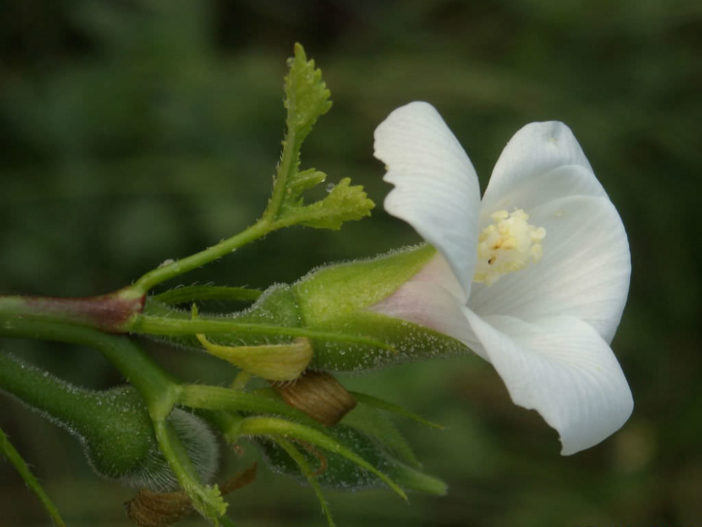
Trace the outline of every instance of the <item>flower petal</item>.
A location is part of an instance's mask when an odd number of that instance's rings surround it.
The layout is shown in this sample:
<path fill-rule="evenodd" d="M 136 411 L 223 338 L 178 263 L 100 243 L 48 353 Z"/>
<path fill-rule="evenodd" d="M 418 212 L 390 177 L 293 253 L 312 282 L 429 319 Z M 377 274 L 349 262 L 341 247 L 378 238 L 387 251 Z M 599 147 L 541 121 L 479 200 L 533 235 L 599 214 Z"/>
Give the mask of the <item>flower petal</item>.
<path fill-rule="evenodd" d="M 374 156 L 386 164 L 387 170 L 384 180 L 396 186 L 385 199 L 384 205 L 387 212 L 407 222 L 428 242 L 437 248 L 446 258 L 467 295 L 469 294 L 475 265 L 480 191 L 475 171 L 467 155 L 441 117 L 430 104 L 422 102 L 414 102 L 394 110 L 375 130 Z"/>
<path fill-rule="evenodd" d="M 542 319 L 532 324 L 510 317 L 498 316 L 483 319 L 466 308 L 466 315 L 482 346 L 484 352 L 504 382 L 514 403 L 538 411 L 549 425 L 558 431 L 562 445 L 561 454 L 569 455 L 597 444 L 620 428 L 627 420 L 633 410 L 633 399 L 626 379 L 611 349 L 592 327 L 582 321 L 569 317 L 557 317 Z"/>
<path fill-rule="evenodd" d="M 607 198 L 597 197 L 575 196 L 552 201 L 529 211 L 529 223 L 546 229 L 546 235 L 542 243 L 544 257 L 537 263 L 533 263 L 524 269 L 504 275 L 492 285 L 474 284 L 469 303 L 470 308 L 481 316 L 500 314 L 515 317 L 529 322 L 539 318 L 561 315 L 573 316 L 591 325 L 607 342 L 611 342 L 620 320 L 627 296 L 631 270 L 629 245 L 622 222 L 612 203 Z"/>
<path fill-rule="evenodd" d="M 514 186 L 506 190 L 504 194 L 499 195 L 492 193 L 491 197 L 485 197 L 481 205 L 480 222 L 481 228 L 490 223 L 492 214 L 496 211 L 521 209 L 528 211 L 557 199 L 574 196 L 607 197 L 600 183 L 589 169 L 578 165 L 564 165 L 545 172 L 517 181 Z"/>
<path fill-rule="evenodd" d="M 573 184 L 580 188 L 572 190 L 578 193 L 607 196 L 605 192 L 594 176 L 592 169 L 579 144 L 571 131 L 565 124 L 556 121 L 529 123 L 516 133 L 504 148 L 494 168 L 483 198 L 483 205 L 486 209 L 505 208 L 496 205 L 501 199 L 514 193 L 518 193 L 533 185 L 533 179 L 548 173 L 560 167 L 572 166 L 580 168 L 571 175 L 577 176 L 559 184 Z M 556 183 L 557 175 L 552 175 L 552 181 Z M 540 188 L 549 187 L 541 184 Z"/>
<path fill-rule="evenodd" d="M 389 297 L 370 308 L 371 310 L 384 315 L 408 321 L 434 330 L 464 343 L 472 350 L 480 349 L 474 334 L 463 312 L 464 306 L 458 302 L 456 298 L 444 289 L 429 282 L 419 281 L 409 281 L 402 286 Z"/>
<path fill-rule="evenodd" d="M 466 300 L 463 290 L 443 256 L 437 253 L 424 268 L 387 298 L 371 307 L 371 310 L 385 315 L 419 324 L 459 340 L 474 349 L 477 342 L 463 311 Z"/>

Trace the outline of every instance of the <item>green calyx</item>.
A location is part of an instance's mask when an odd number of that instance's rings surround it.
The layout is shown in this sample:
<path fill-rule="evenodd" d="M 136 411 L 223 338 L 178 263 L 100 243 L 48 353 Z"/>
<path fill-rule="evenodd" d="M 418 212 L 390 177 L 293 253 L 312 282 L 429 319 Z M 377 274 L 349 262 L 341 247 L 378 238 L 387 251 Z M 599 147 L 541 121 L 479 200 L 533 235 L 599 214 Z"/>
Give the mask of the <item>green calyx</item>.
<path fill-rule="evenodd" d="M 309 326 L 325 326 L 331 321 L 342 319 L 349 314 L 366 309 L 389 296 L 419 271 L 437 251 L 429 244 L 386 254 L 376 258 L 326 266 L 313 271 L 294 284 L 292 289 L 299 301 L 301 316 Z"/>

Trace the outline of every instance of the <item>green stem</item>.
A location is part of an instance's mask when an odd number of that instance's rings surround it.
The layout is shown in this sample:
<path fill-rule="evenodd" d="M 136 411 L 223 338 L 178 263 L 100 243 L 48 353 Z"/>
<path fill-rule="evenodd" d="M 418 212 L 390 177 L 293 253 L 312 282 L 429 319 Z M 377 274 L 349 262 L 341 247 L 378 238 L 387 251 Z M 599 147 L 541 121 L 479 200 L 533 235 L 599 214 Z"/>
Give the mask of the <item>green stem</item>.
<path fill-rule="evenodd" d="M 255 240 L 264 236 L 278 227 L 266 216 L 240 233 L 197 253 L 181 259 L 161 266 L 145 274 L 128 288 L 141 294 L 145 294 L 156 285 L 173 278 L 218 259 Z"/>
<path fill-rule="evenodd" d="M 264 393 L 260 394 L 238 391 L 228 388 L 206 385 L 188 384 L 181 387 L 178 404 L 195 409 L 219 411 L 247 412 L 259 414 L 272 414 L 285 416 L 319 429 L 320 425 L 306 414 L 290 406 L 283 401 L 275 398 Z M 230 440 L 236 439 L 230 436 Z"/>
<path fill-rule="evenodd" d="M 106 334 L 91 328 L 50 321 L 28 319 L 21 317 L 8 317 L 0 313 L 0 335 L 31 338 L 72 343 L 93 347 L 101 352 L 125 377 L 142 395 L 152 415 L 168 415 L 178 394 L 179 385 L 157 365 L 128 337 Z"/>
<path fill-rule="evenodd" d="M 58 527 L 65 527 L 65 524 L 60 515 L 56 507 L 45 492 L 19 453 L 10 442 L 8 438 L 0 428 L 0 455 L 4 455 L 14 467 L 31 490 L 35 493 L 54 523 Z"/>
<path fill-rule="evenodd" d="M 67 324 L 37 320 L 27 320 L 20 317 L 4 317 L 0 315 L 0 334 L 15 337 L 25 337 L 74 343 L 93 347 L 97 349 L 120 370 L 127 379 L 141 394 L 147 406 L 159 446 L 184 490 L 188 493 L 198 511 L 206 517 L 214 521 L 226 512 L 226 506 L 216 487 L 206 487 L 201 483 L 182 444 L 166 420 L 180 395 L 181 386 L 163 371 L 128 337 L 111 335 L 89 328 Z"/>
<path fill-rule="evenodd" d="M 199 477 L 184 447 L 172 427 L 165 419 L 154 420 L 154 431 L 161 450 L 182 487 L 190 498 L 193 506 L 205 517 L 216 523 L 219 517 L 226 513 L 227 504 L 222 498 L 218 486 L 204 486 L 199 481 Z"/>
<path fill-rule="evenodd" d="M 331 512 L 325 499 L 320 486 L 312 469 L 302 453 L 290 442 L 278 436 L 275 441 L 291 458 L 298 466 L 301 472 L 311 486 L 317 497 L 324 514 L 327 520 L 329 527 L 335 527 Z"/>
<path fill-rule="evenodd" d="M 47 415 L 72 432 L 82 437 L 89 435 L 91 430 L 103 429 L 119 418 L 119 413 L 123 409 L 106 403 L 105 393 L 78 387 L 54 376 L 43 370 L 21 361 L 8 353 L 0 352 L 0 390 L 4 390 L 32 408 Z"/>
<path fill-rule="evenodd" d="M 396 351 L 394 347 L 379 340 L 367 337 L 298 327 L 287 327 L 254 323 L 240 322 L 232 318 L 228 319 L 220 318 L 215 320 L 202 318 L 190 319 L 171 317 L 164 317 L 140 314 L 133 318 L 129 331 L 145 335 L 176 336 L 202 334 L 230 334 L 239 337 L 247 335 L 254 335 L 302 337 L 353 344 L 367 345 L 390 351 Z"/>
<path fill-rule="evenodd" d="M 291 98 L 286 102 L 288 103 L 286 124 L 287 128 L 286 136 L 283 145 L 283 150 L 280 163 L 277 168 L 272 195 L 261 219 L 272 222 L 276 219 L 282 205 L 287 187 L 287 182 L 291 174 L 297 170 L 297 160 L 299 153 L 299 146 L 296 145 L 296 134 L 295 127 L 290 121 L 290 116 L 295 114 L 295 100 Z"/>
<path fill-rule="evenodd" d="M 20 318 L 40 322 L 53 322 L 90 327 L 113 333 L 123 332 L 130 325 L 130 321 L 135 314 L 142 310 L 144 303 L 144 296 L 129 289 L 122 289 L 112 293 L 91 297 L 62 298 L 56 297 L 14 296 L 0 296 L 0 317 Z"/>

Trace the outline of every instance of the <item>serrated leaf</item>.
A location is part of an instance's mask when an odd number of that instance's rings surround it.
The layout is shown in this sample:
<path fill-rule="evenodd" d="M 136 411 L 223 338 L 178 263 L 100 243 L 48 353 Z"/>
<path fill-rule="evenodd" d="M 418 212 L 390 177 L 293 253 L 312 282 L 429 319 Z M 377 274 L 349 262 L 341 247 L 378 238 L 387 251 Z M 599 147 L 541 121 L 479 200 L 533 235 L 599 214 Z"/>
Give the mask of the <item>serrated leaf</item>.
<path fill-rule="evenodd" d="M 358 220 L 370 215 L 370 211 L 374 208 L 375 204 L 367 196 L 361 185 L 351 186 L 349 178 L 344 178 L 335 186 L 324 199 L 294 211 L 290 215 L 298 218 L 297 223 L 311 227 L 338 230 L 344 222 Z"/>
<path fill-rule="evenodd" d="M 297 42 L 294 51 L 294 56 L 288 59 L 288 73 L 285 77 L 284 88 L 285 94 L 284 105 L 287 110 L 286 129 L 281 158 L 276 170 L 273 193 L 263 217 L 274 219 L 280 216 L 285 209 L 302 207 L 301 195 L 303 191 L 320 183 L 326 178 L 326 174 L 313 170 L 299 171 L 300 163 L 300 152 L 302 144 L 319 117 L 327 112 L 331 107 L 330 92 L 322 78 L 321 72 L 315 65 L 313 60 L 308 60 L 302 46 Z"/>
<path fill-rule="evenodd" d="M 212 485 L 193 487 L 187 487 L 184 489 L 187 493 L 192 501 L 193 507 L 202 515 L 216 525 L 219 525 L 219 520 L 226 512 L 228 505 L 224 500 L 217 485 Z"/>
<path fill-rule="evenodd" d="M 285 78 L 285 107 L 288 111 L 287 119 L 288 133 L 295 135 L 295 143 L 299 146 L 310 131 L 319 117 L 327 112 L 331 107 L 330 92 L 322 78 L 321 72 L 315 65 L 313 60 L 308 61 L 302 44 L 296 43 L 294 49 L 294 56 L 288 60 L 289 70 L 288 74 Z"/>

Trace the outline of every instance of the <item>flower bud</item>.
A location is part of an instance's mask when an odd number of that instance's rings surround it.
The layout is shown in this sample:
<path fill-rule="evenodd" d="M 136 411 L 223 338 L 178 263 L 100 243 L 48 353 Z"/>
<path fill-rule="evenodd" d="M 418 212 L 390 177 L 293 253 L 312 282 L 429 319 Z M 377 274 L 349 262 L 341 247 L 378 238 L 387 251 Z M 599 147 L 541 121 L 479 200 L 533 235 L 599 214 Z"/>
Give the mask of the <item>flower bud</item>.
<path fill-rule="evenodd" d="M 178 483 L 157 443 L 148 411 L 139 393 L 130 385 L 102 391 L 97 391 L 80 388 L 34 366 L 25 363 L 7 354 L 0 354 L 0 384 L 6 392 L 15 396 L 30 408 L 71 433 L 81 441 L 88 461 L 97 473 L 108 478 L 119 480 L 128 485 L 162 491 L 176 488 Z M 219 447 L 216 438 L 207 425 L 198 417 L 176 408 L 168 418 L 203 481 L 211 479 L 218 467 Z"/>

